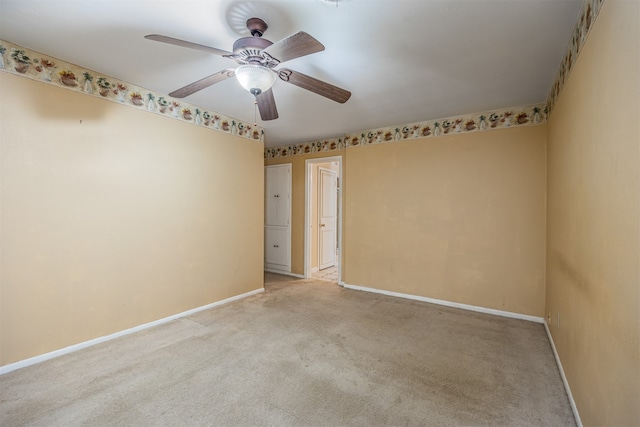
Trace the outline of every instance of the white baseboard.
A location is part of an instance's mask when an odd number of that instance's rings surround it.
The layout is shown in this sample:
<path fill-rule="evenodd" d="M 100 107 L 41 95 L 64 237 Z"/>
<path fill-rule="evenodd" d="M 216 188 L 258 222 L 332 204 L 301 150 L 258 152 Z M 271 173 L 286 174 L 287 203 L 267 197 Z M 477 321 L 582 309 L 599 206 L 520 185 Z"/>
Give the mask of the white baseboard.
<path fill-rule="evenodd" d="M 2 366 L 0 366 L 0 376 L 18 369 L 39 363 L 95 345 L 156 326 L 205 310 L 232 302 L 264 291 L 264 287 L 249 292 L 232 297 L 183 312 L 154 321 L 140 325 L 105 336 L 93 339 L 40 355 Z"/>
<path fill-rule="evenodd" d="M 583 427 L 575 401 L 573 397 L 558 354 L 553 339 L 546 321 L 541 317 L 532 316 L 481 307 L 441 300 L 407 294 L 348 284 L 343 282 L 339 282 L 340 285 L 349 289 L 364 291 L 425 302 L 488 314 L 517 319 L 530 321 L 543 324 L 547 334 L 568 398 L 576 421 L 577 427 Z"/>
<path fill-rule="evenodd" d="M 377 293 L 385 295 L 409 299 L 435 304 L 456 308 L 483 313 L 499 316 L 529 321 L 537 323 L 544 323 L 544 319 L 540 317 L 505 311 L 470 305 L 425 297 L 389 291 L 355 285 L 351 285 L 343 282 L 339 282 L 340 285 L 346 288 L 363 291 Z"/>
<path fill-rule="evenodd" d="M 545 320 L 544 325 L 557 365 L 571 406 L 575 419 L 577 427 L 581 427 L 583 426 L 580 418 L 579 413 L 568 382 L 566 377 L 554 342 L 548 325 Z"/>
<path fill-rule="evenodd" d="M 301 275 L 285 271 L 275 269 L 271 269 L 265 268 L 264 271 L 266 272 L 284 275 L 295 277 L 303 279 L 307 278 L 303 275 Z"/>

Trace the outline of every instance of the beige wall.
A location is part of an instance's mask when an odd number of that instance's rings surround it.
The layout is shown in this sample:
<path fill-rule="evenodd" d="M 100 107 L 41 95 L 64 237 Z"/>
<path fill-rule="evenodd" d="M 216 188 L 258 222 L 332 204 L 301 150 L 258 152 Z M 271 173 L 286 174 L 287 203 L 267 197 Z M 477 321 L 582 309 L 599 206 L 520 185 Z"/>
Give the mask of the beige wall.
<path fill-rule="evenodd" d="M 0 366 L 125 329 L 263 287 L 263 235 L 263 144 L 199 127 L 5 73 L 0 73 L 1 213 Z"/>
<path fill-rule="evenodd" d="M 542 317 L 544 305 L 545 255 L 545 151 L 546 125 L 447 136 L 351 149 L 347 153 L 348 161 L 345 233 L 347 244 L 345 257 L 346 283 Z"/>
<path fill-rule="evenodd" d="M 640 425 L 640 181 L 640 1 L 606 0 L 573 70 L 551 114 L 549 125 L 548 196 L 548 237 L 546 311 L 551 314 L 550 330 L 584 425 L 617 426 Z"/>
<path fill-rule="evenodd" d="M 343 281 L 349 284 L 440 299 L 542 317 L 544 312 L 545 250 L 545 163 L 546 125 L 542 125 L 353 148 L 337 153 L 324 153 L 267 160 L 265 164 L 292 163 L 293 194 L 292 199 L 292 272 L 303 274 L 304 206 L 304 164 L 306 159 L 343 154 Z"/>

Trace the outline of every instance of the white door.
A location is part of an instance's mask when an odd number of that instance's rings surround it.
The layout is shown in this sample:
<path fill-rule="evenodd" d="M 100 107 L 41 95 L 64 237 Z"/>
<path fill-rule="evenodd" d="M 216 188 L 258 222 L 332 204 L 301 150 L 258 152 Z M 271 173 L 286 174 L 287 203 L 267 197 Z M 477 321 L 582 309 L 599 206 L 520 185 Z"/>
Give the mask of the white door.
<path fill-rule="evenodd" d="M 287 269 L 289 266 L 289 241 L 288 230 L 277 227 L 267 227 L 265 230 L 265 264 L 268 268 L 277 269 Z"/>
<path fill-rule="evenodd" d="M 319 246 L 318 250 L 319 258 L 319 269 L 322 269 L 334 266 L 336 262 L 337 219 L 337 173 L 332 170 L 319 167 L 318 175 L 319 177 L 318 201 L 319 213 L 318 217 L 319 221 L 319 234 L 318 238 Z"/>
<path fill-rule="evenodd" d="M 265 247 L 264 253 L 265 259 L 265 271 L 281 271 L 290 272 L 291 264 L 290 244 L 291 188 L 291 164 L 265 166 L 265 235 L 264 239 Z"/>
<path fill-rule="evenodd" d="M 289 221 L 290 209 L 289 200 L 291 181 L 290 175 L 291 165 L 286 163 L 285 165 L 269 166 L 265 167 L 265 225 L 280 226 L 289 226 Z"/>

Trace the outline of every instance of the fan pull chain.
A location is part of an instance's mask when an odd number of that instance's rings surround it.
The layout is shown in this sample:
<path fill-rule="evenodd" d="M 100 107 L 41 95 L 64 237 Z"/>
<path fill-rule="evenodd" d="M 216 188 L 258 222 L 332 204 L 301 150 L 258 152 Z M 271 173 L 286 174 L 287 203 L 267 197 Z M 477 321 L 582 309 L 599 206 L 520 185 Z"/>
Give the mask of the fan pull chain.
<path fill-rule="evenodd" d="M 255 100 L 254 103 L 254 127 L 257 126 L 257 100 Z"/>

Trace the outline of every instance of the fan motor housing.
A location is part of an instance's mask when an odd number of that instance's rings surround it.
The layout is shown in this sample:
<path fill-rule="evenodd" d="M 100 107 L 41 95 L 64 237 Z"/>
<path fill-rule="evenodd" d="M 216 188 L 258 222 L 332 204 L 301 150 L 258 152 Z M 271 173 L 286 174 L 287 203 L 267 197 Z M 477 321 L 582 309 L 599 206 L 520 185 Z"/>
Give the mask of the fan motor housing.
<path fill-rule="evenodd" d="M 265 49 L 273 44 L 272 42 L 266 39 L 258 37 L 246 37 L 238 39 L 234 44 L 233 49 L 234 54 L 233 57 L 239 64 L 259 64 L 271 68 L 277 65 L 278 61 L 263 51 Z"/>

